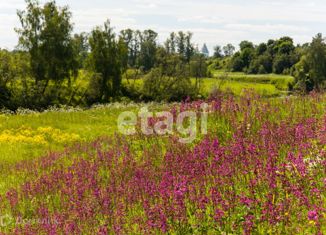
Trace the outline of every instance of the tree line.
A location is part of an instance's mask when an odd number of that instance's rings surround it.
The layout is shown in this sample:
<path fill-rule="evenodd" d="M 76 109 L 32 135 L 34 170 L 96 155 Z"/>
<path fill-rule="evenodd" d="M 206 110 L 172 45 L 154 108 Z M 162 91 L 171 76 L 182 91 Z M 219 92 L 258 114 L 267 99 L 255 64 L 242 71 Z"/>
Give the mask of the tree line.
<path fill-rule="evenodd" d="M 41 109 L 51 105 L 88 105 L 108 102 L 126 97 L 142 100 L 173 101 L 182 99 L 188 96 L 197 97 L 202 77 L 210 76 L 212 69 L 222 69 L 250 73 L 281 73 L 294 75 L 297 79 L 298 87 L 308 91 L 314 89 L 322 89 L 325 82 L 326 70 L 325 66 L 326 52 L 325 42 L 321 35 L 317 35 L 310 44 L 294 46 L 292 38 L 284 37 L 278 40 L 270 40 L 257 46 L 248 41 L 241 42 L 239 51 L 235 53 L 235 47 L 229 43 L 225 47 L 215 46 L 213 58 L 208 58 L 201 54 L 193 42 L 191 32 L 172 32 L 163 44 L 158 44 L 158 34 L 150 29 L 142 31 L 138 30 L 126 29 L 116 34 L 108 19 L 102 26 L 95 27 L 92 31 L 77 34 L 73 33 L 72 15 L 68 6 L 58 6 L 55 1 L 50 1 L 42 5 L 36 0 L 26 0 L 26 8 L 17 12 L 21 26 L 15 29 L 19 38 L 18 46 L 12 51 L 0 50 L 0 106 L 12 109 L 23 107 Z M 130 79 L 134 81 L 143 77 L 143 87 L 128 86 Z M 127 85 L 122 82 L 124 77 Z M 194 84 L 190 78 L 195 78 Z"/>
<path fill-rule="evenodd" d="M 165 82 L 158 92 L 162 92 L 175 83 L 177 76 L 185 86 L 169 96 L 165 99 L 179 99 L 186 96 L 188 92 L 197 89 L 190 83 L 190 77 L 206 77 L 206 66 L 205 59 L 196 49 L 192 40 L 192 34 L 188 32 L 173 32 L 163 45 L 158 44 L 158 34 L 150 29 L 142 31 L 129 29 L 122 30 L 119 34 L 115 33 L 108 19 L 102 26 L 98 26 L 88 33 L 73 34 L 72 14 L 67 6 L 62 7 L 57 5 L 53 0 L 42 5 L 36 0 L 26 0 L 26 8 L 17 12 L 20 22 L 20 27 L 15 29 L 19 37 L 19 43 L 14 51 L 0 50 L 0 88 L 1 92 L 0 103 L 2 107 L 15 108 L 19 107 L 42 108 L 51 105 L 67 104 L 72 105 L 90 105 L 94 103 L 107 102 L 123 96 L 136 96 L 122 86 L 122 77 L 133 73 L 133 77 L 146 75 L 144 87 L 149 87 L 147 91 L 143 91 L 142 99 L 158 99 L 153 96 L 149 85 L 154 75 L 159 73 Z M 155 73 L 150 72 L 155 69 Z"/>
<path fill-rule="evenodd" d="M 317 34 L 313 39 L 311 43 L 306 43 L 302 45 L 295 45 L 292 38 L 286 36 L 276 40 L 271 39 L 264 43 L 257 45 L 249 41 L 242 41 L 239 45 L 240 50 L 234 53 L 234 46 L 228 46 L 232 49 L 231 53 L 227 52 L 222 53 L 222 48 L 219 46 L 215 46 L 213 58 L 210 65 L 217 69 L 225 69 L 232 72 L 242 72 L 250 74 L 268 74 L 272 73 L 290 75 L 294 76 L 296 80 L 296 85 L 294 89 L 308 92 L 315 89 L 318 90 L 325 88 L 326 66 L 326 42 L 322 35 L 323 34 Z"/>

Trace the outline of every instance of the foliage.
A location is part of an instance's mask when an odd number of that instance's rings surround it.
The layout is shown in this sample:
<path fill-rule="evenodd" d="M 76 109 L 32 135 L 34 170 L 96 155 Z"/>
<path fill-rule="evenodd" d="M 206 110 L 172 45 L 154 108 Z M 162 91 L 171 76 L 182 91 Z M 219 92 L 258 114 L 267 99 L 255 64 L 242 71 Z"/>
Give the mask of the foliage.
<path fill-rule="evenodd" d="M 214 47 L 214 52 L 213 56 L 215 59 L 222 58 L 223 57 L 222 50 L 221 46 L 217 45 Z"/>
<path fill-rule="evenodd" d="M 170 76 L 163 71 L 162 68 L 153 69 L 150 73 L 145 76 L 144 81 L 143 90 L 143 94 L 145 99 L 149 99 L 157 101 L 176 101 L 184 99 L 188 97 L 188 96 L 192 97 L 195 95 L 196 89 L 192 84 L 189 75 L 186 70 L 183 63 L 179 63 L 174 69 L 175 69 L 173 76 Z"/>
<path fill-rule="evenodd" d="M 8 51 L 4 50 L 0 50 L 0 104 L 2 108 L 8 106 L 8 100 L 10 100 L 10 96 L 11 96 L 9 89 L 7 87 L 7 83 L 14 77 L 16 77 L 15 69 L 13 67 L 13 60 L 11 55 Z"/>
<path fill-rule="evenodd" d="M 228 44 L 223 47 L 217 46 L 213 58 L 203 58 L 193 40 L 193 34 L 189 32 L 172 32 L 163 44 L 158 43 L 158 34 L 149 28 L 143 31 L 128 29 L 122 30 L 117 36 L 109 23 L 105 21 L 104 28 L 97 27 L 89 33 L 85 32 L 72 35 L 73 27 L 71 20 L 71 12 L 67 6 L 59 7 L 54 0 L 41 5 L 37 0 L 26 0 L 26 10 L 17 11 L 21 26 L 16 30 L 19 36 L 19 43 L 15 51 L 0 50 L 0 106 L 14 110 L 23 107 L 41 110 L 52 105 L 72 105 L 89 106 L 95 103 L 124 99 L 132 99 L 136 101 L 152 98 L 142 94 L 143 77 L 152 70 L 159 69 L 168 77 L 173 77 L 177 81 L 179 72 L 195 79 L 194 90 L 184 88 L 189 85 L 189 79 L 178 81 L 183 87 L 179 89 L 183 91 L 189 90 L 189 97 L 199 92 L 201 87 L 205 82 L 205 77 L 214 78 L 217 70 L 226 70 L 234 72 L 243 72 L 247 74 L 290 74 L 296 77 L 296 87 L 306 91 L 314 89 L 321 90 L 325 88 L 325 44 L 321 36 L 314 39 L 313 43 L 294 46 L 292 38 L 284 37 L 255 45 L 249 41 L 242 41 L 239 46 L 240 50 L 234 54 L 235 48 L 232 44 Z M 267 92 L 268 96 L 275 94 L 280 91 L 292 90 L 293 84 L 286 79 L 273 79 L 267 89 L 273 92 Z M 235 84 L 239 80 L 227 81 L 236 93 L 242 92 L 242 88 L 253 88 L 254 84 Z M 257 87 L 262 88 L 268 84 L 261 84 L 261 80 L 257 80 Z M 156 85 L 154 81 L 147 84 L 146 91 L 150 89 L 148 84 Z M 175 100 L 177 95 L 171 95 Z M 251 83 L 256 79 L 249 79 Z M 123 78 L 125 83 L 121 85 Z M 179 100 L 184 96 L 180 95 Z"/>
<path fill-rule="evenodd" d="M 311 91 L 314 89 L 320 90 L 325 87 L 326 79 L 326 44 L 321 34 L 318 34 L 313 40 L 309 47 L 306 48 L 305 56 L 301 57 L 301 59 L 296 65 L 294 74 L 296 78 L 297 82 L 297 87 L 307 92 Z"/>
<path fill-rule="evenodd" d="M 206 60 L 204 55 L 198 54 L 192 57 L 189 64 L 190 70 L 190 76 L 193 77 L 198 78 L 202 78 L 207 77 L 207 65 Z"/>
<path fill-rule="evenodd" d="M 157 42 L 156 42 L 158 34 L 152 30 L 145 30 L 141 36 L 140 50 L 139 59 L 139 64 L 141 64 L 144 71 L 148 71 L 152 68 L 153 68 L 155 63 L 156 57 L 155 58 L 157 46 Z"/>
<path fill-rule="evenodd" d="M 177 54 L 182 57 L 185 62 L 189 62 L 191 58 L 195 53 L 195 49 L 193 44 L 191 40 L 193 35 L 190 31 L 186 33 L 182 31 L 177 32 L 179 33 L 172 32 L 169 38 L 165 41 L 164 46 L 164 47 L 168 54 Z"/>
<path fill-rule="evenodd" d="M 100 75 L 100 82 L 98 77 L 91 82 L 97 83 L 93 85 L 99 88 L 99 92 L 98 96 L 99 98 L 98 102 L 105 102 L 109 101 L 109 97 L 113 97 L 119 94 L 122 73 L 124 68 L 122 62 L 123 54 L 126 53 L 125 47 L 124 43 L 117 40 L 109 21 L 104 23 L 104 28 L 98 27 L 93 30 L 89 38 L 89 42 L 91 50 L 88 61 L 91 70 Z"/>
<path fill-rule="evenodd" d="M 231 44 L 227 44 L 227 45 L 223 47 L 223 50 L 224 54 L 226 57 L 233 56 L 235 49 L 235 47 Z"/>
<path fill-rule="evenodd" d="M 39 100 L 42 98 L 50 81 L 54 81 L 59 90 L 62 82 L 66 79 L 70 80 L 71 76 L 77 74 L 76 60 L 74 53 L 71 34 L 73 29 L 72 23 L 70 21 L 71 17 L 71 13 L 67 7 L 58 7 L 54 1 L 46 2 L 42 8 L 37 1 L 31 0 L 26 0 L 27 6 L 26 10 L 18 11 L 18 15 L 21 23 L 21 28 L 17 29 L 19 36 L 19 47 L 30 54 L 31 75 L 35 80 L 35 86 L 34 88 L 38 90 L 36 94 Z"/>
<path fill-rule="evenodd" d="M 72 40 L 73 45 L 74 55 L 75 56 L 77 65 L 78 65 L 78 69 L 82 69 L 86 67 L 86 62 L 88 55 L 89 48 L 88 39 L 88 35 L 85 33 L 81 33 L 79 34 L 75 34 Z"/>
<path fill-rule="evenodd" d="M 262 43 L 256 46 L 251 42 L 247 41 L 240 42 L 240 51 L 234 54 L 230 63 L 231 71 L 240 72 L 245 72 L 253 74 L 262 74 L 269 73 L 284 74 L 282 73 L 289 74 L 291 68 L 299 61 L 300 55 L 300 47 L 295 48 L 292 38 L 287 37 L 283 37 L 278 40 L 270 40 L 266 43 Z"/>

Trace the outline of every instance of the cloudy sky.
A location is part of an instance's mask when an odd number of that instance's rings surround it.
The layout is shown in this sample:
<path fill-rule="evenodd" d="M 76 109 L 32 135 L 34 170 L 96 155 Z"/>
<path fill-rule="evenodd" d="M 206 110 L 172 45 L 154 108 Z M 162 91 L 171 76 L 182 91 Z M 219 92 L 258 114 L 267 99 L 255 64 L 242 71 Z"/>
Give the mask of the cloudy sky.
<path fill-rule="evenodd" d="M 247 39 L 256 43 L 268 40 L 270 38 L 276 38 L 286 35 L 293 37 L 296 43 L 301 43 L 310 41 L 312 37 L 319 32 L 326 34 L 326 4 L 325 0 L 243 0 L 127 0 L 57 0 L 58 5 L 69 5 L 73 15 L 74 28 L 76 32 L 89 31 L 96 25 L 101 25 L 108 17 L 117 31 L 125 28 L 142 29 L 152 28 L 160 34 L 160 41 L 164 40 L 171 31 L 177 31 L 182 30 L 194 32 L 194 41 L 200 45 L 205 42 L 211 50 L 215 44 L 224 45 L 230 42 L 236 45 L 242 40 Z M 0 0 L 0 47 L 11 49 L 17 44 L 17 36 L 14 30 L 19 24 L 16 14 L 16 9 L 23 9 L 25 5 L 24 0 Z"/>

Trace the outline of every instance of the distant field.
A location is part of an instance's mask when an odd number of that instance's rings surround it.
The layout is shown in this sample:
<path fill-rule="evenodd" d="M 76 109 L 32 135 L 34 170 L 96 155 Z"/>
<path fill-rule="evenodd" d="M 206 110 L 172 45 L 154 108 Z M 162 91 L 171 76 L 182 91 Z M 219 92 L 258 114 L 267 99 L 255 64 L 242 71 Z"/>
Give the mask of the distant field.
<path fill-rule="evenodd" d="M 207 96 L 215 89 L 219 89 L 225 92 L 227 91 L 231 92 L 236 95 L 243 95 L 245 91 L 251 90 L 265 97 L 273 97 L 281 95 L 281 91 L 277 89 L 274 85 L 270 84 L 257 83 L 228 80 L 223 80 L 215 78 L 205 78 L 202 83 L 201 86 L 201 94 L 206 97 Z"/>
<path fill-rule="evenodd" d="M 237 72 L 216 71 L 212 74 L 217 78 L 222 78 L 228 80 L 243 82 L 253 83 L 266 84 L 272 84 L 277 89 L 283 91 L 288 91 L 289 87 L 289 86 L 293 85 L 294 81 L 294 77 L 293 77 L 289 75 L 267 74 L 260 74 L 256 75 L 252 74 L 248 74 Z"/>
<path fill-rule="evenodd" d="M 289 91 L 289 87 L 293 86 L 294 80 L 293 76 L 285 75 L 268 74 L 262 75 L 249 75 L 244 73 L 232 72 L 219 71 L 215 71 L 213 74 L 214 78 L 203 78 L 199 79 L 200 81 L 201 87 L 200 91 L 202 96 L 207 97 L 215 89 L 219 89 L 225 92 L 228 91 L 236 95 L 241 95 L 247 90 L 252 90 L 261 95 L 265 97 L 272 97 L 279 96 L 285 94 Z M 123 84 L 127 86 L 134 85 L 139 91 L 142 87 L 143 81 L 142 79 L 130 79 L 128 80 L 124 79 Z M 195 83 L 195 78 L 192 78 L 192 82 Z"/>

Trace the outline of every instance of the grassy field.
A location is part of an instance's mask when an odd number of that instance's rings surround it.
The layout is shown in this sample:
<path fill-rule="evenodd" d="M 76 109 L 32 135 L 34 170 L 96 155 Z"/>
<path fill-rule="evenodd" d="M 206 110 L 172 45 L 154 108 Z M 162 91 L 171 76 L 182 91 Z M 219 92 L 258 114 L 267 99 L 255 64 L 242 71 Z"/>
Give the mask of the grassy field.
<path fill-rule="evenodd" d="M 61 150 L 66 146 L 74 142 L 86 142 L 95 139 L 96 137 L 113 134 L 116 129 L 115 123 L 118 115 L 123 109 L 119 104 L 82 111 L 76 109 L 58 111 L 54 110 L 43 113 L 34 113 L 26 114 L 12 115 L 0 114 L 0 169 L 7 169 L 12 165 L 23 160 L 28 160 L 45 154 L 51 151 Z M 201 94 L 206 98 L 213 90 L 217 88 L 223 91 L 229 91 L 237 95 L 244 95 L 248 90 L 252 90 L 265 97 L 274 97 L 284 93 L 266 80 L 255 83 L 253 79 L 258 79 L 262 75 L 253 76 L 246 75 L 239 73 L 231 73 L 225 78 L 224 72 L 216 72 L 216 78 L 204 78 L 201 82 Z M 0 182 L 0 191 L 9 187 L 19 181 L 14 177 L 15 173 L 2 170 Z M 123 81 L 125 85 L 129 85 L 133 84 L 140 90 L 142 86 L 142 79 Z M 284 79 L 284 85 L 287 79 L 290 80 L 289 76 L 265 75 L 275 80 Z M 83 85 L 85 88 L 87 85 L 84 80 Z M 81 76 L 86 76 L 83 72 Z M 195 78 L 191 80 L 195 83 Z M 224 76 L 222 81 L 221 75 Z"/>
<path fill-rule="evenodd" d="M 49 150 L 60 148 L 74 139 L 83 140 L 88 140 L 92 137 L 107 133 L 112 133 L 112 125 L 107 123 L 112 123 L 116 118 L 116 112 L 112 109 L 106 109 L 92 110 L 94 109 L 82 112 L 51 112 L 39 114 L 9 116 L 4 114 L 0 116 L 1 125 L 0 130 L 3 134 L 0 135 L 0 153 L 2 157 L 2 161 L 9 162 L 25 159 L 29 156 L 33 157 L 40 154 L 45 145 Z M 232 73 L 226 74 L 220 70 L 215 73 L 216 78 L 207 78 L 201 79 L 201 94 L 206 98 L 215 89 L 220 89 L 223 91 L 229 91 L 237 95 L 242 95 L 248 90 L 252 90 L 265 97 L 274 97 L 284 93 L 283 89 L 278 89 L 277 87 L 283 86 L 284 90 L 288 82 L 291 82 L 293 78 L 288 76 L 276 75 L 245 75 L 241 73 Z M 129 80 L 124 79 L 123 84 L 128 86 L 133 85 L 139 90 L 141 90 L 143 79 Z M 48 126 L 54 130 L 47 130 L 56 134 L 58 136 L 52 136 L 46 133 Z M 81 78 L 82 87 L 87 87 L 87 83 Z M 35 137 L 39 137 L 39 143 L 35 143 Z M 278 81 L 278 85 L 274 85 L 274 81 Z M 83 72 L 80 76 L 86 76 Z M 7 145 L 8 142 L 15 145 Z M 61 141 L 58 141 L 59 138 L 61 135 Z M 191 80 L 195 83 L 195 78 Z M 30 143 L 33 143 L 33 147 L 31 147 Z M 25 133 L 29 135 L 24 137 Z"/>
<path fill-rule="evenodd" d="M 293 77 L 289 75 L 267 74 L 261 74 L 255 75 L 238 72 L 237 72 L 236 72 L 214 71 L 216 72 L 213 72 L 214 77 L 221 79 L 235 81 L 248 83 L 265 84 L 269 84 L 275 86 L 275 88 L 281 91 L 288 91 L 290 86 L 293 86 L 294 82 L 294 77 Z"/>
<path fill-rule="evenodd" d="M 66 146 L 70 146 L 74 143 L 79 142 L 88 142 L 100 136 L 104 136 L 113 135 L 116 130 L 116 123 L 118 115 L 125 110 L 131 110 L 138 106 L 136 105 L 111 104 L 113 105 L 100 106 L 87 110 L 73 109 L 51 110 L 41 113 L 36 112 L 17 114 L 19 115 L 5 114 L 0 115 L 0 185 L 0 195 L 8 188 L 24 180 L 25 175 L 17 174 L 13 166 L 22 161 L 32 160 L 45 155 L 50 152 L 57 151 L 62 151 Z"/>
<path fill-rule="evenodd" d="M 219 89 L 225 92 L 227 91 L 239 96 L 243 95 L 247 90 L 252 90 L 262 96 L 267 97 L 274 97 L 288 94 L 289 89 L 294 83 L 294 77 L 287 75 L 265 74 L 267 75 L 250 75 L 242 73 L 235 72 L 215 71 L 213 74 L 214 78 L 203 78 L 199 79 L 201 88 L 200 92 L 203 97 L 209 96 L 215 89 Z M 122 83 L 127 86 L 133 85 L 139 90 L 141 90 L 143 81 L 142 79 L 135 79 L 137 80 L 129 79 L 128 82 L 125 78 Z M 195 78 L 192 78 L 192 82 L 195 83 Z"/>
<path fill-rule="evenodd" d="M 204 78 L 201 82 L 201 94 L 205 97 L 209 96 L 214 90 L 215 89 L 221 90 L 224 92 L 230 92 L 236 95 L 240 96 L 251 90 L 265 97 L 273 97 L 278 96 L 285 93 L 276 88 L 273 84 L 263 83 L 244 82 L 240 80 L 238 81 L 227 79 L 223 80 L 218 78 Z M 194 83 L 195 79 L 193 79 Z"/>
<path fill-rule="evenodd" d="M 176 103 L 123 104 L 119 103 L 97 106 L 84 110 L 77 108 L 52 109 L 41 113 L 21 109 L 17 114 L 1 113 L 0 121 L 0 234 L 95 234 L 161 234 L 322 234 L 326 232 L 326 174 L 325 170 L 326 136 L 326 96 L 322 94 L 313 94 L 309 96 L 280 96 L 287 93 L 286 87 L 294 81 L 292 77 L 275 75 L 247 75 L 240 73 L 230 73 L 216 72 L 215 78 L 204 78 L 201 82 L 201 95 L 206 98 L 215 89 L 230 91 L 212 100 Z M 201 124 L 200 104 L 207 101 L 209 105 L 208 124 L 208 135 L 202 135 L 198 130 L 195 140 L 187 145 L 179 142 L 180 136 L 175 129 L 172 135 L 145 135 L 140 132 L 139 121 L 137 125 L 138 134 L 132 136 L 125 136 L 117 132 L 117 118 L 122 111 L 137 111 L 145 105 L 153 111 L 170 111 L 175 119 L 180 112 L 186 110 L 197 113 L 197 130 Z M 141 91 L 143 79 L 122 81 L 130 86 L 134 85 Z M 160 120 L 150 119 L 150 126 Z"/>
<path fill-rule="evenodd" d="M 318 96 L 262 99 L 246 93 L 242 98 L 226 97 L 209 102 L 211 109 L 208 121 L 209 135 L 203 138 L 200 134 L 193 144 L 186 145 L 178 143 L 177 136 L 145 136 L 141 134 L 131 137 L 115 135 L 117 117 L 123 110 L 136 111 L 143 105 L 129 105 L 115 104 L 93 108 L 89 110 L 54 110 L 43 113 L 28 113 L 16 115 L 1 114 L 0 140 L 1 144 L 0 212 L 12 218 L 22 217 L 28 221 L 42 217 L 51 221 L 58 220 L 59 224 L 51 226 L 37 223 L 31 225 L 12 223 L 4 227 L 0 225 L 0 231 L 10 234 L 16 229 L 16 234 L 37 233 L 79 233 L 90 234 L 95 231 L 104 234 L 142 234 L 150 231 L 154 233 L 180 233 L 185 234 L 204 233 L 276 233 L 289 234 L 293 232 L 308 234 L 325 231 L 325 173 L 322 160 L 325 153 L 325 124 L 326 96 Z M 199 102 L 184 104 L 150 104 L 152 110 L 198 110 Z M 282 168 L 286 163 L 290 167 Z"/>

